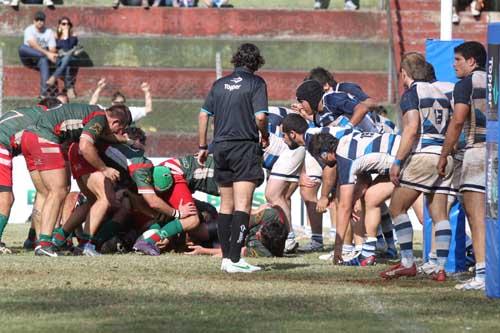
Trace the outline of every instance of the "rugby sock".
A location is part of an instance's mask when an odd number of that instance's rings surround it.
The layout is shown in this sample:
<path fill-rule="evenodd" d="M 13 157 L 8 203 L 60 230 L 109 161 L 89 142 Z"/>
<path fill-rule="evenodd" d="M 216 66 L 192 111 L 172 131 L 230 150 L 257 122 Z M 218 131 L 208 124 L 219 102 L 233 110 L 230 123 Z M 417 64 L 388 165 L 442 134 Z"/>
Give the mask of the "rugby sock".
<path fill-rule="evenodd" d="M 361 252 L 363 247 L 363 245 L 361 244 L 355 244 L 354 249 L 354 251 L 359 252 Z"/>
<path fill-rule="evenodd" d="M 296 236 L 294 232 L 292 231 L 288 233 L 287 239 L 295 239 Z"/>
<path fill-rule="evenodd" d="M 475 280 L 478 281 L 485 281 L 485 262 L 480 262 L 482 263 L 476 263 L 475 268 Z"/>
<path fill-rule="evenodd" d="M 112 221 L 114 220 L 108 220 L 110 221 L 105 221 L 99 229 L 96 235 L 95 236 L 96 239 L 103 242 L 111 238 L 120 232 L 122 228 L 122 224 Z"/>
<path fill-rule="evenodd" d="M 342 251 L 344 253 L 349 253 L 353 252 L 354 248 L 355 247 L 351 244 L 343 244 Z"/>
<path fill-rule="evenodd" d="M 371 256 L 374 256 L 375 254 L 377 239 L 376 237 L 367 237 L 363 244 L 362 249 L 361 255 L 363 258 L 367 258 Z"/>
<path fill-rule="evenodd" d="M 397 216 L 393 219 L 394 225 L 399 243 L 401 251 L 401 262 L 404 267 L 410 267 L 414 264 L 413 249 L 413 230 L 410 219 L 407 214 L 402 214 Z"/>
<path fill-rule="evenodd" d="M 169 237 L 174 236 L 183 232 L 183 228 L 181 222 L 177 219 L 174 220 L 169 222 L 162 228 L 161 228 L 159 232 L 162 239 L 164 239 Z"/>
<path fill-rule="evenodd" d="M 8 222 L 8 216 L 6 216 L 2 214 L 0 214 L 0 240 L 2 239 L 3 233 L 6 226 Z"/>
<path fill-rule="evenodd" d="M 248 232 L 249 222 L 249 214 L 241 211 L 235 211 L 233 214 L 231 230 L 230 254 L 230 258 L 233 263 L 239 262 L 241 255 L 241 250 L 245 243 L 245 239 Z"/>
<path fill-rule="evenodd" d="M 435 252 L 430 252 L 429 256 L 429 260 L 428 261 L 433 264 L 438 265 L 438 260 L 437 256 Z"/>
<path fill-rule="evenodd" d="M 63 229 L 63 227 L 58 227 L 60 228 L 56 228 L 53 232 L 52 241 L 55 246 L 59 247 L 63 246 L 66 242 L 66 239 L 70 236 L 71 232 L 68 232 Z"/>
<path fill-rule="evenodd" d="M 435 223 L 435 241 L 436 253 L 439 269 L 444 269 L 445 264 L 449 253 L 449 249 L 451 240 L 451 226 L 449 220 L 443 220 Z"/>
<path fill-rule="evenodd" d="M 229 258 L 230 252 L 231 225 L 233 217 L 233 214 L 225 214 L 219 213 L 217 221 L 217 229 L 218 237 L 221 248 L 223 254 L 223 258 Z"/>
<path fill-rule="evenodd" d="M 52 243 L 52 239 L 51 235 L 41 234 L 40 235 L 39 240 L 37 244 L 43 247 L 49 247 L 53 245 Z"/>
<path fill-rule="evenodd" d="M 382 214 L 381 221 L 381 227 L 382 231 L 387 247 L 395 250 L 396 249 L 395 245 L 394 236 L 394 228 L 393 223 L 388 210 L 386 212 Z"/>
<path fill-rule="evenodd" d="M 323 244 L 323 236 L 324 235 L 320 234 L 313 233 L 311 236 L 311 240 L 321 244 Z"/>
<path fill-rule="evenodd" d="M 30 227 L 28 235 L 28 239 L 33 242 L 36 241 L 37 237 L 36 235 L 36 231 L 35 229 Z"/>

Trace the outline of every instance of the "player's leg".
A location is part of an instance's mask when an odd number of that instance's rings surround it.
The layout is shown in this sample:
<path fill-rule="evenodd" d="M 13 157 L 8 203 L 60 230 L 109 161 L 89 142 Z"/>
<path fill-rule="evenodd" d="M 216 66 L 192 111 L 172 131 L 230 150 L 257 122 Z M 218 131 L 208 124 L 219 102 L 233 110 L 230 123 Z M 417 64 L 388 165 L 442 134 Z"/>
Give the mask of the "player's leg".
<path fill-rule="evenodd" d="M 366 238 L 363 244 L 363 250 L 360 257 L 361 266 L 363 266 L 375 263 L 375 254 L 378 229 L 381 222 L 381 207 L 390 196 L 394 189 L 394 185 L 390 182 L 379 182 L 369 187 L 365 193 L 364 198 L 364 206 L 365 214 L 364 218 L 366 233 Z"/>
<path fill-rule="evenodd" d="M 289 231 L 287 242 L 287 246 L 285 246 L 285 251 L 289 253 L 295 251 L 299 244 L 295 240 L 295 236 L 292 225 L 291 220 L 291 214 L 290 197 L 286 197 L 289 193 L 289 188 L 293 183 L 285 180 L 274 178 L 271 176 L 268 181 L 266 187 L 265 193 L 266 199 L 270 204 L 279 206 L 283 210 L 285 217 L 286 221 L 285 222 Z"/>
<path fill-rule="evenodd" d="M 414 262 L 413 249 L 413 228 L 409 217 L 407 211 L 420 194 L 417 190 L 405 187 L 396 187 L 391 197 L 391 201 L 389 209 L 396 232 L 397 237 L 400 245 L 401 257 L 401 264 L 392 267 L 381 273 L 381 277 L 386 278 L 396 278 L 400 276 L 412 276 L 416 275 L 416 267 Z"/>
<path fill-rule="evenodd" d="M 451 227 L 448 216 L 448 194 L 443 194 L 435 193 L 433 194 L 427 194 L 426 197 L 428 204 L 430 215 L 433 221 L 434 233 L 434 237 L 438 266 L 432 278 L 438 281 L 446 281 L 446 275 L 444 269 L 448 256 L 451 239 Z"/>
<path fill-rule="evenodd" d="M 12 191 L 12 157 L 9 151 L 1 146 L 0 147 L 0 254 L 9 254 L 12 252 L 5 245 L 1 240 L 3 235 L 4 230 L 8 222 L 12 205 L 14 201 L 14 197 Z"/>

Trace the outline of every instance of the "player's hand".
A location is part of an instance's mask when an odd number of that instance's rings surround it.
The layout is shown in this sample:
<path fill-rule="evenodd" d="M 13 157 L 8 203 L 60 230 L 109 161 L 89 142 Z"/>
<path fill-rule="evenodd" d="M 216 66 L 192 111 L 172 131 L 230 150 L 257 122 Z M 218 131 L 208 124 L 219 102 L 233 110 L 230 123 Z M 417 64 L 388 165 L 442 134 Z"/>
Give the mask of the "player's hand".
<path fill-rule="evenodd" d="M 97 89 L 101 90 L 105 88 L 106 84 L 106 80 L 105 78 L 101 78 L 98 82 L 97 85 Z"/>
<path fill-rule="evenodd" d="M 145 82 L 141 83 L 141 87 L 140 85 L 142 91 L 145 93 L 149 92 L 150 91 L 150 87 L 149 83 Z"/>
<path fill-rule="evenodd" d="M 330 203 L 328 197 L 321 196 L 321 197 L 318 201 L 316 207 L 316 211 L 319 213 L 324 213 L 329 205 Z"/>
<path fill-rule="evenodd" d="M 181 198 L 179 205 L 180 219 L 195 215 L 197 214 L 197 210 L 196 207 L 193 202 L 190 202 L 185 204 L 184 205 L 182 200 Z"/>
<path fill-rule="evenodd" d="M 269 146 L 270 142 L 270 136 L 268 135 L 265 139 L 262 135 L 260 138 L 260 144 L 262 148 L 263 149 L 265 149 Z"/>
<path fill-rule="evenodd" d="M 110 167 L 106 167 L 102 172 L 106 178 L 110 179 L 113 183 L 114 182 L 118 181 L 120 177 L 120 172 L 115 169 Z"/>
<path fill-rule="evenodd" d="M 200 166 L 204 166 L 208 156 L 208 149 L 200 149 L 198 153 L 196 154 L 197 160 Z"/>
<path fill-rule="evenodd" d="M 313 188 L 317 186 L 318 184 L 315 180 L 308 176 L 304 174 L 300 177 L 299 181 L 299 185 L 304 187 Z"/>
<path fill-rule="evenodd" d="M 390 169 L 390 179 L 392 183 L 396 186 L 399 186 L 399 182 L 400 174 L 401 169 L 399 165 L 393 163 Z"/>
<path fill-rule="evenodd" d="M 48 52 L 47 57 L 52 63 L 56 63 L 58 55 L 56 54 L 58 53 L 52 52 Z"/>
<path fill-rule="evenodd" d="M 202 246 L 198 245 L 189 245 L 188 248 L 190 251 L 183 252 L 185 253 L 183 254 L 192 255 L 201 255 L 206 254 L 204 250 L 205 250 Z"/>
<path fill-rule="evenodd" d="M 447 176 L 446 173 L 446 169 L 448 162 L 446 157 L 440 156 L 437 167 L 437 170 L 440 176 L 444 177 Z"/>

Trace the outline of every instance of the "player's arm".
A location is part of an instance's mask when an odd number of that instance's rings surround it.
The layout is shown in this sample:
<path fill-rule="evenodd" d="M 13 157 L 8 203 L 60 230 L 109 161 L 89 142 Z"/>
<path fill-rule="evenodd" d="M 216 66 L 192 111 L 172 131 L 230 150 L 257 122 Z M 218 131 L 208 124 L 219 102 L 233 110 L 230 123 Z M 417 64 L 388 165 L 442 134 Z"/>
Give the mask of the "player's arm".
<path fill-rule="evenodd" d="M 98 81 L 97 86 L 90 99 L 89 104 L 93 105 L 97 104 L 98 100 L 103 89 L 105 88 L 106 84 L 106 79 L 104 78 L 102 78 Z"/>
<path fill-rule="evenodd" d="M 390 171 L 390 177 L 392 182 L 397 186 L 399 185 L 399 180 L 400 168 L 402 163 L 407 157 L 411 151 L 414 144 L 417 139 L 420 126 L 420 120 L 419 111 L 414 109 L 406 112 L 403 117 L 403 131 L 401 137 L 400 145 L 396 154 L 396 156 Z"/>
<path fill-rule="evenodd" d="M 355 106 L 353 114 L 350 120 L 350 121 L 354 127 L 355 126 L 358 125 L 369 111 L 369 109 L 367 105 L 363 103 L 360 103 Z"/>
<path fill-rule="evenodd" d="M 325 212 L 330 202 L 329 196 L 332 189 L 336 184 L 337 170 L 336 166 L 333 167 L 325 166 L 324 170 L 323 168 L 322 179 L 321 196 L 317 203 L 316 207 L 317 211 L 321 213 Z"/>
<path fill-rule="evenodd" d="M 255 119 L 257 127 L 261 135 L 261 143 L 263 148 L 267 147 L 269 144 L 269 138 L 268 125 L 267 114 L 264 112 L 259 112 L 255 115 Z"/>
<path fill-rule="evenodd" d="M 142 89 L 144 93 L 145 103 L 145 116 L 153 111 L 153 109 L 152 97 L 149 84 L 147 82 L 143 82 L 141 85 L 141 91 Z"/>

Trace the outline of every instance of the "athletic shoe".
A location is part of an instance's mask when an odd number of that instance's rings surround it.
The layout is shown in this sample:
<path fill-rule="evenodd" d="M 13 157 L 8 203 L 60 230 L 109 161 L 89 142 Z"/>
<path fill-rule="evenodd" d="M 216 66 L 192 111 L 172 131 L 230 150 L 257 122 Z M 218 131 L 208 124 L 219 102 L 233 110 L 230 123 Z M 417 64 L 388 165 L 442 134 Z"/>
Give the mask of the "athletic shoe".
<path fill-rule="evenodd" d="M 478 10 L 476 6 L 477 6 L 477 1 L 472 1 L 470 5 L 470 9 L 471 13 L 474 17 L 476 17 L 480 16 L 481 12 L 482 11 Z"/>
<path fill-rule="evenodd" d="M 83 250 L 82 255 L 92 257 L 99 256 L 103 255 L 95 250 L 95 245 L 91 243 L 85 243 L 83 246 Z"/>
<path fill-rule="evenodd" d="M 152 256 L 158 256 L 160 255 L 160 251 L 157 246 L 149 243 L 143 240 L 138 239 L 135 243 L 133 247 L 133 250 L 137 252 Z"/>
<path fill-rule="evenodd" d="M 291 239 L 286 239 L 285 244 L 284 252 L 287 254 L 294 253 L 296 252 L 298 247 L 299 247 L 299 243 L 293 238 L 289 238 Z"/>
<path fill-rule="evenodd" d="M 447 278 L 446 274 L 444 269 L 441 269 L 436 272 L 433 273 L 431 277 L 432 277 L 432 280 L 439 282 L 445 282 Z"/>
<path fill-rule="evenodd" d="M 57 253 L 52 246 L 43 246 L 39 245 L 35 247 L 34 254 L 37 256 L 59 257 Z"/>
<path fill-rule="evenodd" d="M 119 248 L 121 240 L 118 236 L 113 236 L 113 237 L 102 243 L 101 247 L 100 248 L 100 252 L 103 254 L 110 254 L 114 253 L 119 252 Z"/>
<path fill-rule="evenodd" d="M 53 7 L 54 5 L 53 1 L 51 0 L 43 0 L 43 5 L 45 5 L 49 7 Z"/>
<path fill-rule="evenodd" d="M 26 250 L 30 251 L 34 250 L 35 246 L 35 241 L 33 241 L 28 238 L 28 239 L 25 240 L 23 244 L 23 248 Z"/>
<path fill-rule="evenodd" d="M 428 261 L 418 267 L 418 272 L 422 274 L 429 275 L 431 275 L 437 271 L 438 267 L 438 265 L 437 264 L 430 261 Z"/>
<path fill-rule="evenodd" d="M 360 261 L 359 258 L 361 254 L 361 251 L 354 251 L 350 252 L 344 253 L 342 255 L 342 260 L 341 264 L 345 266 L 358 266 L 360 265 Z"/>
<path fill-rule="evenodd" d="M 314 9 L 320 9 L 321 7 L 321 2 L 322 1 L 316 0 L 314 4 Z"/>
<path fill-rule="evenodd" d="M 344 10 L 349 11 L 354 11 L 358 9 L 358 7 L 353 1 L 349 0 L 345 2 L 344 6 Z"/>
<path fill-rule="evenodd" d="M 476 280 L 474 277 L 459 284 L 455 284 L 455 289 L 460 290 L 485 290 L 485 282 L 483 281 Z"/>
<path fill-rule="evenodd" d="M 397 278 L 405 276 L 410 277 L 416 276 L 417 270 L 415 262 L 412 266 L 407 268 L 400 264 L 395 265 L 384 271 L 380 273 L 380 276 L 385 279 L 390 279 Z"/>
<path fill-rule="evenodd" d="M 1 242 L 0 243 L 0 255 L 7 254 L 12 254 L 12 251 L 7 247 L 5 243 Z"/>
<path fill-rule="evenodd" d="M 261 269 L 260 267 L 248 264 L 242 257 L 237 263 L 234 263 L 230 260 L 226 263 L 224 271 L 228 273 L 252 273 L 258 271 L 262 270 Z"/>
<path fill-rule="evenodd" d="M 310 242 L 303 246 L 299 246 L 298 249 L 299 252 L 305 253 L 309 253 L 323 251 L 323 244 L 313 240 L 310 241 Z"/>
<path fill-rule="evenodd" d="M 372 266 L 376 265 L 376 257 L 377 256 L 374 255 L 364 258 L 359 257 L 359 260 L 360 266 L 366 267 L 364 266 Z"/>
<path fill-rule="evenodd" d="M 331 251 L 331 252 L 319 256 L 319 260 L 328 261 L 332 261 L 334 257 L 334 251 Z"/>
<path fill-rule="evenodd" d="M 226 271 L 226 267 L 229 262 L 230 262 L 232 261 L 228 258 L 223 258 L 221 263 L 220 270 L 225 272 Z"/>

